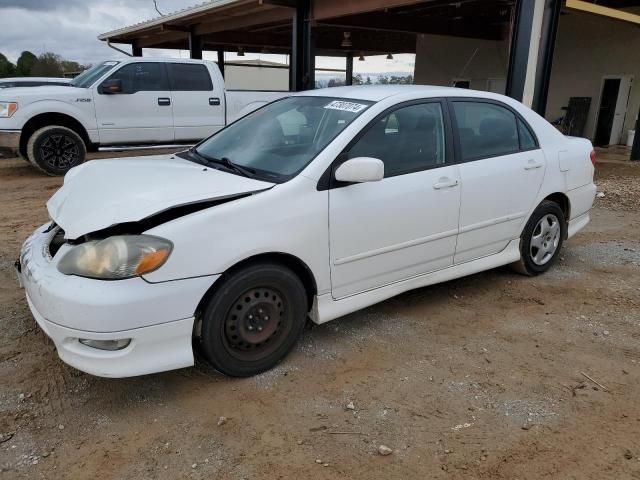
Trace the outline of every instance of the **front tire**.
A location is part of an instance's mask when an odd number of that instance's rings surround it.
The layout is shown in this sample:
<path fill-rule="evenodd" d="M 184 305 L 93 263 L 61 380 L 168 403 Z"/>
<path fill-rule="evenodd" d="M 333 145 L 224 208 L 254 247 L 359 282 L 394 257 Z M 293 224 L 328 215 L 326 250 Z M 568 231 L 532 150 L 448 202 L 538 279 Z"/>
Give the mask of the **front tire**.
<path fill-rule="evenodd" d="M 74 131 L 66 127 L 60 126 L 47 126 L 37 130 L 32 134 L 27 143 L 26 150 L 27 156 L 32 165 L 49 175 L 56 176 L 64 175 L 68 170 L 84 162 L 86 158 L 86 147 L 84 142 L 80 135 Z"/>
<path fill-rule="evenodd" d="M 220 372 L 233 377 L 247 377 L 263 372 L 275 366 L 291 351 L 304 328 L 307 312 L 306 292 L 300 279 L 288 268 L 273 263 L 261 263 L 244 268 L 230 274 L 223 283 L 205 303 L 201 316 L 200 348 L 206 359 Z"/>
<path fill-rule="evenodd" d="M 535 210 L 527 223 L 521 236 L 520 245 L 521 259 L 512 265 L 513 269 L 519 273 L 529 276 L 539 275 L 547 271 L 556 262 L 567 233 L 566 220 L 563 211 L 557 203 L 545 200 Z"/>

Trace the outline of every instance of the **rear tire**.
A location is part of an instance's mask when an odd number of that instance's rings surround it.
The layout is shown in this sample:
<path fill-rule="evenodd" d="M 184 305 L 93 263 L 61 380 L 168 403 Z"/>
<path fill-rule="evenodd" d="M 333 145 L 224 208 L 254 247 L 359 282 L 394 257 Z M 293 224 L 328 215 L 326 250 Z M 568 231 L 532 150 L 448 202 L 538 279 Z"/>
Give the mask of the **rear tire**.
<path fill-rule="evenodd" d="M 288 268 L 272 263 L 260 263 L 231 273 L 210 298 L 206 301 L 201 313 L 200 350 L 208 361 L 221 373 L 236 377 L 247 377 L 263 372 L 275 366 L 291 351 L 304 328 L 307 314 L 306 292 L 300 279 Z"/>
<path fill-rule="evenodd" d="M 521 259 L 510 266 L 518 273 L 529 276 L 535 276 L 546 272 L 557 260 L 567 233 L 566 221 L 562 208 L 556 203 L 545 199 L 536 209 L 531 216 L 523 231 L 520 242 Z"/>
<path fill-rule="evenodd" d="M 86 158 L 86 146 L 81 136 L 70 128 L 55 125 L 41 128 L 37 130 L 32 134 L 27 143 L 26 150 L 27 156 L 32 165 L 49 175 L 56 176 L 63 175 L 69 170 L 75 166 L 82 164 Z"/>

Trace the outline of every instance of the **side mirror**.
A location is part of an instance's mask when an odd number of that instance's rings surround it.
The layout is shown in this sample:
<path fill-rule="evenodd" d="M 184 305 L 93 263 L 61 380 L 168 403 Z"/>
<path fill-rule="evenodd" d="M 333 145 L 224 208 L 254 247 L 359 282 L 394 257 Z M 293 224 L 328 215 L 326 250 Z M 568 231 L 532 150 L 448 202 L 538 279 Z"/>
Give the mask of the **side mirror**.
<path fill-rule="evenodd" d="M 372 182 L 381 181 L 384 177 L 384 163 L 378 159 L 367 157 L 358 157 L 346 161 L 339 166 L 335 172 L 335 179 L 342 182 L 357 183 Z"/>
<path fill-rule="evenodd" d="M 122 93 L 122 81 L 119 79 L 109 79 L 102 83 L 100 87 L 101 93 L 106 94 L 115 94 Z"/>

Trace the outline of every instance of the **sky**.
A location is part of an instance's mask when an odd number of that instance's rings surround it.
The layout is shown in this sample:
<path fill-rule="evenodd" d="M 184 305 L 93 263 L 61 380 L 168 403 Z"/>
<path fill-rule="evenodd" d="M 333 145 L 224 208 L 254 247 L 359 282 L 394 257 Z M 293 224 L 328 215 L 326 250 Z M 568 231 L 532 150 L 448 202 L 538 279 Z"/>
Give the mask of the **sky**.
<path fill-rule="evenodd" d="M 157 17 L 153 0 L 0 0 L 0 18 L 4 20 L 0 29 L 0 50 L 10 61 L 15 62 L 23 50 L 29 50 L 37 55 L 49 51 L 59 54 L 65 59 L 77 61 L 83 64 L 93 63 L 122 56 L 97 39 L 97 35 Z M 366 73 L 413 72 L 414 54 L 394 55 L 394 60 L 388 60 L 383 56 L 369 57 L 363 62 L 354 60 L 354 73 Z M 158 7 L 164 15 L 202 2 L 202 0 L 157 0 Z M 334 68 L 345 68 L 344 59 L 323 57 L 316 60 L 317 67 Z M 156 55 L 188 57 L 188 51 L 178 51 L 145 49 L 143 55 L 148 56 Z M 244 59 L 257 58 L 288 63 L 285 55 L 247 54 Z M 231 61 L 237 59 L 236 55 L 228 52 L 225 59 Z M 215 54 L 205 52 L 205 59 L 214 59 Z"/>

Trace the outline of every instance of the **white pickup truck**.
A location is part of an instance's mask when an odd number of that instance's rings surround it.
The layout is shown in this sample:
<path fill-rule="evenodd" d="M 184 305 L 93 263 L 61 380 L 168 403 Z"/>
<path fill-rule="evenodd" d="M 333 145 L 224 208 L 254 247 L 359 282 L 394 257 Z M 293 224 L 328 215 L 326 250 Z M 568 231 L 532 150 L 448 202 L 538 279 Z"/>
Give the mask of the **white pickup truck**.
<path fill-rule="evenodd" d="M 84 162 L 87 151 L 95 150 L 100 146 L 122 146 L 194 143 L 221 129 L 229 123 L 267 103 L 285 96 L 289 92 L 261 91 L 225 91 L 224 80 L 215 63 L 201 60 L 147 58 L 132 57 L 124 60 L 102 62 L 87 70 L 70 82 L 69 86 L 46 86 L 31 88 L 15 88 L 0 90 L 0 152 L 18 153 L 48 175 L 63 175 L 71 168 Z"/>

